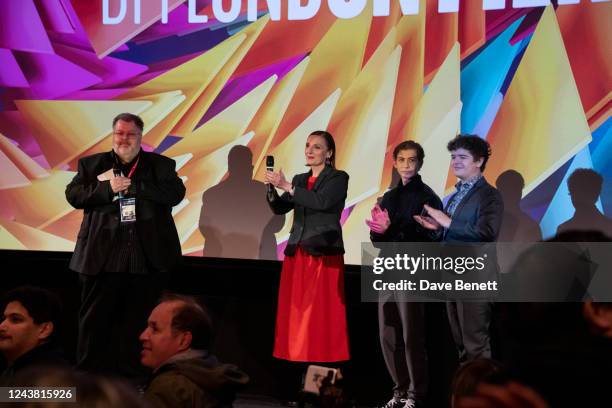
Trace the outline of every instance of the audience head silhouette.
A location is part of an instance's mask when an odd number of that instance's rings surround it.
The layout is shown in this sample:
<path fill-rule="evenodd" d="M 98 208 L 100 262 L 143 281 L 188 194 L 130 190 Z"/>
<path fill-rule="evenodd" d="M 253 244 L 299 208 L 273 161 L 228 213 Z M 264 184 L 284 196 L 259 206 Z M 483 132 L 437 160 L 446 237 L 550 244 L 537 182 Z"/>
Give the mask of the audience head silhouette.
<path fill-rule="evenodd" d="M 518 172 L 514 170 L 507 170 L 498 177 L 496 181 L 496 186 L 503 196 L 504 202 L 506 205 L 519 203 L 522 197 L 522 191 L 525 184 L 523 176 Z"/>
<path fill-rule="evenodd" d="M 253 156 L 251 151 L 248 147 L 241 145 L 236 145 L 229 151 L 228 158 L 228 170 L 232 176 L 241 176 L 251 178 L 252 176 L 253 166 L 252 162 Z"/>
<path fill-rule="evenodd" d="M 568 187 L 572 202 L 575 208 L 594 205 L 598 198 L 601 192 L 603 182 L 603 178 L 596 172 L 591 169 L 582 168 L 574 171 L 568 179 Z"/>

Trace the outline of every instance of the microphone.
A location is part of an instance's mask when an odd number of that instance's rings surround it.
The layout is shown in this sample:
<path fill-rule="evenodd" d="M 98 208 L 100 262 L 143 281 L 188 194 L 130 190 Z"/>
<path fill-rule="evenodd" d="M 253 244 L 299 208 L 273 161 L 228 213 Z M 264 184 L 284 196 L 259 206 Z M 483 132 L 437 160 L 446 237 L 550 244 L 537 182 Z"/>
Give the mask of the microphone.
<path fill-rule="evenodd" d="M 115 177 L 121 177 L 122 175 L 121 171 L 119 168 L 115 167 L 113 167 L 113 173 Z M 118 194 L 118 196 L 121 200 L 123 197 L 123 191 L 119 191 Z"/>
<path fill-rule="evenodd" d="M 274 167 L 274 157 L 270 155 L 266 156 L 266 167 L 268 171 L 273 171 Z M 273 196 L 274 188 L 273 184 L 268 184 L 267 187 L 267 193 L 270 198 Z"/>

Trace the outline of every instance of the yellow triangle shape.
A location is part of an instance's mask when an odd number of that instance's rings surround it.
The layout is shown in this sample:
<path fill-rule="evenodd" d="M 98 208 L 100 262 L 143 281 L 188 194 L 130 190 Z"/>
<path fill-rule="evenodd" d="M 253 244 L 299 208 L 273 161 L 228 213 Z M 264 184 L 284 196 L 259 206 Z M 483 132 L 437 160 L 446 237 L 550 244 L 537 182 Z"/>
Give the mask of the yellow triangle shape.
<path fill-rule="evenodd" d="M 163 119 L 168 116 L 186 100 L 186 96 L 182 92 L 177 90 L 178 91 L 170 91 L 157 94 L 153 94 L 134 98 L 130 100 L 139 100 L 148 101 L 153 104 L 141 114 L 144 124 L 144 128 L 143 132 L 144 136 L 143 141 L 148 144 L 153 140 L 151 140 L 152 136 L 149 136 Z M 157 145 L 151 142 L 150 146 L 155 146 Z"/>
<path fill-rule="evenodd" d="M 172 131 L 172 135 L 184 136 L 192 132 L 195 128 L 205 113 L 219 94 L 238 66 L 259 36 L 270 19 L 268 14 L 253 22 L 234 36 L 247 36 L 237 49 L 226 62 L 209 84 L 205 90 L 190 107 L 186 113 L 182 115 Z"/>
<path fill-rule="evenodd" d="M 418 139 L 426 153 L 427 157 L 420 172 L 424 182 L 428 184 L 441 198 L 452 192 L 456 179 L 451 175 L 449 178 L 450 154 L 447 150 L 447 143 L 459 133 L 460 119 L 462 105 L 461 101 L 457 103 L 431 132 L 425 139 Z"/>
<path fill-rule="evenodd" d="M 19 100 L 15 102 L 24 120 L 28 124 L 49 164 L 53 168 L 57 168 L 79 156 L 111 134 L 113 118 L 120 113 L 125 112 L 139 114 L 152 105 L 152 102 L 142 101 L 56 101 L 34 100 Z"/>
<path fill-rule="evenodd" d="M 266 152 L 272 144 L 281 121 L 289 105 L 308 65 L 310 58 L 306 57 L 274 86 L 270 94 L 261 108 L 251 122 L 248 128 L 255 132 L 255 136 L 249 145 L 255 158 L 254 165 L 255 170 L 259 167 L 264 157 Z"/>
<path fill-rule="evenodd" d="M 6 137 L 0 133 L 0 149 L 21 172 L 28 178 L 39 178 L 46 177 L 50 174 L 29 156 L 16 146 Z"/>
<path fill-rule="evenodd" d="M 13 235 L 5 228 L 2 225 L 2 221 L 0 221 L 0 248 L 4 250 L 27 250 L 26 246 L 24 245 Z"/>
<path fill-rule="evenodd" d="M 307 137 L 313 130 L 322 130 L 327 128 L 337 103 L 340 97 L 341 92 L 338 88 L 295 129 L 269 153 L 275 157 L 275 169 L 282 169 L 287 178 L 290 179 L 296 174 L 306 172 L 304 150 Z M 265 171 L 265 163 L 262 161 L 256 172 L 256 179 L 263 180 Z"/>
<path fill-rule="evenodd" d="M 396 36 L 398 45 L 402 46 L 402 53 L 398 75 L 397 86 L 391 124 L 389 144 L 393 147 L 407 136 L 401 133 L 414 110 L 423 95 L 424 81 L 425 37 L 425 9 L 424 0 L 421 1 L 419 14 L 403 16 L 396 27 L 397 32 Z"/>
<path fill-rule="evenodd" d="M 1 220 L 0 223 L 4 229 L 5 229 L 29 250 L 48 251 L 73 251 L 74 249 L 75 243 L 73 242 L 26 225 L 11 221 Z"/>
<path fill-rule="evenodd" d="M 3 204 L 0 208 L 0 218 L 13 220 L 19 223 L 42 229 L 48 225 L 72 211 L 73 209 L 64 198 L 66 186 L 72 179 L 75 174 L 74 172 L 56 171 L 55 170 L 50 172 L 50 176 L 45 178 L 32 180 L 32 184 L 28 186 L 6 190 L 0 190 L 0 198 Z M 41 198 L 53 197 L 55 199 L 46 199 L 44 205 L 41 205 Z"/>
<path fill-rule="evenodd" d="M 185 97 L 185 101 L 176 109 L 147 134 L 143 141 L 153 146 L 157 146 L 171 131 L 184 115 L 186 115 L 225 64 L 248 36 L 242 33 L 238 33 L 197 57 L 155 78 L 136 87 L 121 95 L 117 99 L 123 99 L 146 98 L 150 95 L 175 91 L 180 91 Z"/>
<path fill-rule="evenodd" d="M 447 178 L 450 161 L 450 156 L 446 149 L 446 144 L 459 133 L 461 105 L 460 96 L 460 46 L 456 42 L 433 78 L 426 92 L 421 99 L 401 133 L 405 138 L 414 140 L 422 144 L 426 152 L 427 158 L 421 171 L 421 175 L 435 192 L 442 196 L 448 185 L 454 181 Z"/>
<path fill-rule="evenodd" d="M 410 128 L 406 129 L 404 133 L 411 134 L 418 140 L 424 140 L 438 125 L 440 121 L 448 112 L 452 110 L 460 99 L 460 62 L 459 55 L 460 47 L 458 43 L 455 43 L 443 63 L 438 70 L 414 112 L 415 120 L 411 120 L 409 124 Z M 452 135 L 449 140 L 456 136 Z"/>
<path fill-rule="evenodd" d="M 310 55 L 310 62 L 277 131 L 279 137 L 283 138 L 291 132 L 333 92 L 337 89 L 344 91 L 348 89 L 361 70 L 372 19 L 372 9 L 367 7 L 358 17 L 351 19 L 338 19 L 313 50 Z M 275 147 L 274 142 L 271 147 Z"/>
<path fill-rule="evenodd" d="M 227 39 L 198 56 L 150 80 L 131 89 L 125 93 L 120 95 L 118 99 L 122 100 L 141 97 L 145 97 L 149 95 L 174 91 L 180 91 L 187 96 L 188 101 L 193 97 L 197 97 L 200 93 L 214 77 L 245 39 L 246 35 L 240 33 Z"/>
<path fill-rule="evenodd" d="M 487 137 L 492 146 L 493 155 L 486 168 L 486 176 L 494 181 L 504 170 L 513 169 L 521 173 L 525 181 L 523 194 L 527 194 L 588 144 L 592 138 L 565 49 L 553 7 L 547 6 L 542 16 L 518 68 L 490 131 Z"/>
<path fill-rule="evenodd" d="M 3 170 L 0 174 L 0 190 L 27 186 L 31 184 L 30 181 L 10 159 L 4 152 L 0 150 L 0 168 Z"/>
<path fill-rule="evenodd" d="M 402 48 L 398 46 L 388 55 L 394 40 L 390 37 L 387 45 L 382 44 L 372 57 L 360 75 L 340 100 L 329 127 L 336 140 L 338 168 L 345 170 L 351 175 L 346 205 L 349 206 L 358 202 L 379 190 L 395 93 L 397 77 Z M 369 164 L 364 167 L 364 161 Z"/>
<path fill-rule="evenodd" d="M 48 233 L 58 236 L 73 242 L 76 242 L 78 233 L 83 219 L 83 210 L 78 210 L 74 209 L 55 221 L 46 225 L 43 230 Z"/>
<path fill-rule="evenodd" d="M 270 91 L 278 76 L 274 75 L 269 78 L 221 112 L 165 151 L 164 155 L 175 156 L 190 153 L 197 158 L 201 157 L 228 144 L 245 133 L 247 126 L 256 113 Z"/>
<path fill-rule="evenodd" d="M 205 244 L 205 239 L 199 229 L 196 229 L 191 235 L 182 245 L 184 254 L 191 254 L 198 251 L 201 252 L 197 255 L 202 255 L 201 253 L 204 248 Z"/>

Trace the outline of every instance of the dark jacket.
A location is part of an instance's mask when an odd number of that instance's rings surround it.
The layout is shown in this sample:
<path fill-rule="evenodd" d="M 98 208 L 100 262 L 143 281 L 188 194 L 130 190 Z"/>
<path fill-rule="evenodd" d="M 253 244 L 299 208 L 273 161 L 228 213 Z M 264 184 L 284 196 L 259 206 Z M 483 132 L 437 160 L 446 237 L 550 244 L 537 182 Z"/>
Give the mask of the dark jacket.
<path fill-rule="evenodd" d="M 400 180 L 397 186 L 384 194 L 380 204 L 381 209 L 389 211 L 388 212 L 391 223 L 388 229 L 382 234 L 370 231 L 371 242 L 423 242 L 436 241 L 436 234 L 420 226 L 413 218 L 414 215 L 420 215 L 425 204 L 437 209 L 442 209 L 442 203 L 440 199 L 432 189 L 422 181 L 421 177 L 417 174 L 404 186 Z"/>
<path fill-rule="evenodd" d="M 443 256 L 462 257 L 475 257 L 487 255 L 486 267 L 481 270 L 473 270 L 468 274 L 462 276 L 463 280 L 471 282 L 486 282 L 490 280 L 499 281 L 499 268 L 496 250 L 490 245 L 480 245 L 472 246 L 468 243 L 487 243 L 497 241 L 500 232 L 504 209 L 502 195 L 482 177 L 468 192 L 457 206 L 451 218 L 451 224 L 443 233 L 443 241 L 451 245 L 444 247 Z M 490 299 L 490 294 L 486 291 L 463 292 L 459 291 L 452 294 L 451 299 L 473 300 L 482 299 Z M 457 275 L 446 275 L 455 279 Z M 448 202 L 452 201 L 452 196 Z"/>
<path fill-rule="evenodd" d="M 344 249 L 340 219 L 347 195 L 349 177 L 346 172 L 334 169 L 327 165 L 317 178 L 312 190 L 307 190 L 307 181 L 313 172 L 304 173 L 294 176 L 292 183 L 294 190 L 293 196 L 286 192 L 279 197 L 275 190 L 266 196 L 272 210 L 276 214 L 284 214 L 294 209 L 293 223 L 285 252 L 285 255 L 291 256 L 295 254 L 298 244 L 308 253 L 315 256 L 338 254 L 344 254 Z"/>
<path fill-rule="evenodd" d="M 138 165 L 133 175 L 129 193 L 136 197 L 136 228 L 142 249 L 150 267 L 160 271 L 172 269 L 181 259 L 181 250 L 177 232 L 171 213 L 172 207 L 181 202 L 185 194 L 185 187 L 176 172 L 174 160 L 154 153 L 145 152 L 141 150 Z M 77 174 L 66 188 L 66 198 L 73 207 L 84 210 L 84 215 L 73 256 L 70 262 L 70 268 L 80 273 L 95 275 L 101 272 L 109 254 L 120 225 L 119 214 L 119 201 L 115 199 L 109 181 L 98 181 L 97 176 L 112 168 L 114 163 L 113 152 L 107 152 L 92 155 L 79 160 Z"/>
<path fill-rule="evenodd" d="M 162 365 L 153 375 L 145 391 L 145 399 L 150 402 L 153 407 L 160 407 L 176 408 L 184 407 L 203 408 L 230 407 L 235 398 L 236 392 L 247 384 L 249 380 L 248 376 L 233 365 L 219 363 L 213 355 L 207 355 L 202 358 L 193 358 L 176 361 Z"/>
<path fill-rule="evenodd" d="M 28 370 L 43 367 L 70 367 L 61 350 L 54 341 L 52 341 L 42 344 L 25 353 L 18 358 L 0 374 L 0 386 L 13 386 L 23 384 L 23 381 L 29 379 L 20 375 Z"/>
<path fill-rule="evenodd" d="M 504 207 L 502 197 L 498 190 L 491 186 L 483 177 L 478 181 L 461 201 L 458 205 L 451 219 L 451 223 L 449 227 L 444 233 L 444 241 L 449 242 L 492 242 L 496 241 L 499 234 L 503 217 Z"/>

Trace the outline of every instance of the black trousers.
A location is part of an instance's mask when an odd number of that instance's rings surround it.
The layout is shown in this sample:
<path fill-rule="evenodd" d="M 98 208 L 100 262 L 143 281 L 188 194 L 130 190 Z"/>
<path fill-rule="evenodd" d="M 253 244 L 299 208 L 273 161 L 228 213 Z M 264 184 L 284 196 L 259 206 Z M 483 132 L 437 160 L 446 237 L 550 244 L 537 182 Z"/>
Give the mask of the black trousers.
<path fill-rule="evenodd" d="M 397 302 L 394 296 L 379 299 L 378 311 L 379 315 L 379 332 L 381 345 L 385 362 L 390 375 L 395 383 L 393 390 L 396 397 L 409 397 L 421 400 L 426 396 L 428 384 L 428 364 L 425 340 L 425 308 L 423 303 L 413 302 Z"/>
<path fill-rule="evenodd" d="M 447 313 L 451 331 L 458 353 L 460 363 L 478 358 L 491 358 L 490 331 L 490 326 L 492 314 L 492 303 L 488 301 L 451 301 L 446 304 Z"/>
<path fill-rule="evenodd" d="M 158 301 L 166 281 L 166 274 L 155 273 L 143 275 L 124 273 L 103 273 L 93 276 L 80 274 L 81 292 L 81 305 L 79 311 L 79 319 L 77 353 L 77 368 L 85 371 L 117 376 L 136 381 L 147 376 L 148 370 L 140 364 L 140 347 L 139 336 L 146 327 L 148 316 Z"/>

